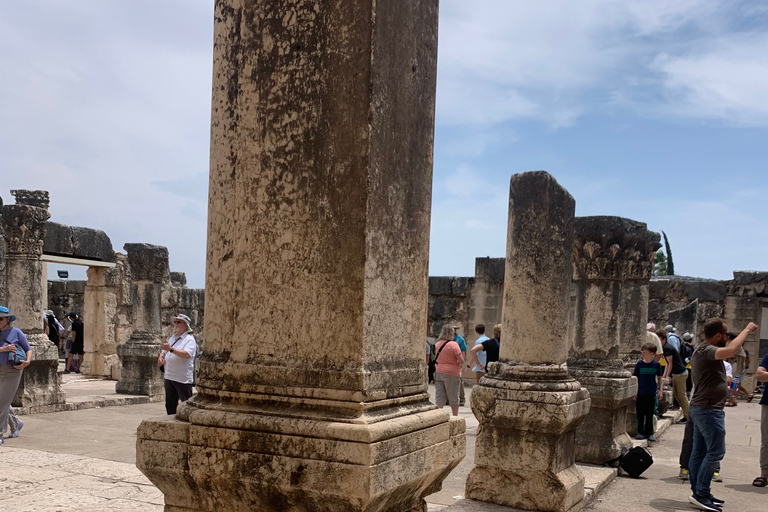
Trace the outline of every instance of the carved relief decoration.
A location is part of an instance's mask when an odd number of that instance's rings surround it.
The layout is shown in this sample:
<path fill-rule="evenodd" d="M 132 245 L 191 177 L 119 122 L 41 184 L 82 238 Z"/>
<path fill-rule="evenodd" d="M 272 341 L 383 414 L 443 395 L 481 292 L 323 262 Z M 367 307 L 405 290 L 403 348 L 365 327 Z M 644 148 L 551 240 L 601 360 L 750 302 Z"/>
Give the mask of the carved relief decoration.
<path fill-rule="evenodd" d="M 580 217 L 576 219 L 573 252 L 573 280 L 643 280 L 650 279 L 656 252 L 661 246 L 659 234 L 648 230 L 646 224 L 618 217 Z"/>
<path fill-rule="evenodd" d="M 42 256 L 46 226 L 46 222 L 51 216 L 46 209 L 32 206 L 15 204 L 17 205 L 6 205 L 2 207 L 3 236 L 6 243 L 6 251 L 8 255 L 19 254 Z"/>

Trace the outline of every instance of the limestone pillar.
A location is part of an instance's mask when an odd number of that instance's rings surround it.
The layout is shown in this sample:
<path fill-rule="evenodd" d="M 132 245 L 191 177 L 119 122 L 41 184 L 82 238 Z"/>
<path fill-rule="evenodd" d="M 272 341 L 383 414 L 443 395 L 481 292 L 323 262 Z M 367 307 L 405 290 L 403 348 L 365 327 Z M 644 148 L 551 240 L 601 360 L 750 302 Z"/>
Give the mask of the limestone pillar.
<path fill-rule="evenodd" d="M 199 363 L 198 394 L 179 408 L 178 421 L 141 423 L 138 434 L 137 465 L 165 494 L 166 512 L 231 510 L 288 511 L 426 511 L 424 496 L 439 489 L 443 479 L 464 455 L 464 422 L 428 402 L 423 350 L 427 311 L 427 282 L 438 13 L 436 1 L 384 2 L 273 2 L 221 0 L 216 6 L 204 355 Z"/>
<path fill-rule="evenodd" d="M 43 326 L 42 252 L 45 233 L 45 223 L 50 216 L 48 209 L 48 193 L 44 191 L 10 191 L 16 197 L 16 204 L 2 206 L 3 229 L 6 247 L 6 266 L 5 271 L 7 307 L 17 316 L 14 326 L 24 331 L 30 343 L 33 354 L 33 361 L 24 371 L 21 383 L 13 402 L 15 406 L 36 406 L 63 403 L 66 398 L 58 383 L 58 351 L 44 333 Z"/>
<path fill-rule="evenodd" d="M 658 235 L 647 230 L 645 224 L 618 217 L 584 217 L 576 219 L 573 270 L 575 301 L 575 329 L 569 356 L 570 374 L 589 390 L 592 404 L 588 417 L 580 426 L 576 436 L 576 460 L 599 464 L 615 457 L 633 445 L 626 428 L 627 408 L 636 392 L 637 382 L 620 357 L 621 337 L 626 336 L 628 340 L 623 346 L 630 348 L 641 343 L 645 321 L 642 310 L 647 311 L 642 282 L 648 283 L 652 264 L 653 236 L 658 243 Z M 641 309 L 640 314 L 628 311 L 626 300 L 630 300 Z"/>
<path fill-rule="evenodd" d="M 89 267 L 87 273 L 87 282 L 85 287 L 83 317 L 88 320 L 87 335 L 85 341 L 85 360 L 80 370 L 85 374 L 112 377 L 116 360 L 115 330 L 118 301 L 115 280 L 117 271 L 102 267 Z"/>
<path fill-rule="evenodd" d="M 470 405 L 480 424 L 476 440 L 475 466 L 467 478 L 466 497 L 527 510 L 567 512 L 584 498 L 584 478 L 574 463 L 574 436 L 576 427 L 588 412 L 590 401 L 588 392 L 569 376 L 567 366 L 567 304 L 571 278 L 571 258 L 575 201 L 547 172 L 537 171 L 515 175 L 511 178 L 500 362 L 490 364 L 487 373 L 473 389 Z"/>
<path fill-rule="evenodd" d="M 122 367 L 121 376 L 116 385 L 116 393 L 154 396 L 163 394 L 164 390 L 163 376 L 157 365 L 157 360 L 163 339 L 161 318 L 162 286 L 170 280 L 169 257 L 167 248 L 148 244 L 130 244 L 124 245 L 128 258 L 131 274 L 132 314 L 133 331 L 128 341 L 118 346 L 117 351 Z"/>

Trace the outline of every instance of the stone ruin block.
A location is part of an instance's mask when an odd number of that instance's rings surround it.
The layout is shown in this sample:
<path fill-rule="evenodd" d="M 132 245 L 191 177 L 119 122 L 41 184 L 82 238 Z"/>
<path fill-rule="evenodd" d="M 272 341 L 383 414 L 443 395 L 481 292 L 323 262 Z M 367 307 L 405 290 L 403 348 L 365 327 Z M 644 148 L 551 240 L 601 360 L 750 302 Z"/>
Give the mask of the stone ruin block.
<path fill-rule="evenodd" d="M 632 447 L 632 441 L 626 431 L 627 408 L 636 392 L 637 381 L 625 367 L 621 356 L 621 336 L 631 334 L 636 338 L 627 345 L 636 346 L 643 341 L 645 318 L 634 314 L 623 304 L 632 288 L 645 286 L 650 280 L 653 261 L 656 251 L 660 246 L 658 234 L 648 231 L 644 223 L 618 217 L 599 216 L 577 218 L 575 224 L 573 272 L 575 296 L 573 321 L 575 325 L 568 361 L 570 375 L 589 390 L 592 403 L 588 416 L 576 431 L 576 460 L 599 464 L 616 457 Z"/>
<path fill-rule="evenodd" d="M 48 210 L 50 201 L 48 191 L 40 190 L 10 190 L 11 194 L 14 198 L 17 205 L 25 205 Z"/>
<path fill-rule="evenodd" d="M 725 282 L 708 280 L 687 280 L 685 283 L 685 292 L 688 299 L 691 300 L 698 299 L 702 302 L 721 302 L 725 300 L 728 290 Z"/>
<path fill-rule="evenodd" d="M 175 421 L 144 421 L 137 432 L 137 465 L 165 495 L 166 511 L 258 510 L 262 512 L 425 512 L 424 495 L 434 492 L 464 455 L 465 423 L 429 403 L 424 356 L 432 154 L 437 44 L 437 3 L 428 1 L 362 3 L 352 0 L 294 3 L 289 17 L 282 2 L 226 1 L 216 2 L 205 335 L 207 347 L 198 366 L 197 395 L 180 407 Z"/>
<path fill-rule="evenodd" d="M 452 280 L 452 284 L 451 291 L 452 295 L 459 297 L 466 297 L 469 293 L 469 285 L 470 279 L 466 277 L 457 277 Z"/>
<path fill-rule="evenodd" d="M 475 278 L 479 280 L 483 280 L 495 283 L 500 283 L 504 281 L 505 271 L 505 258 L 500 258 L 483 257 L 475 259 Z"/>
<path fill-rule="evenodd" d="M 589 393 L 576 381 L 568 376 L 566 339 L 575 205 L 573 198 L 547 172 L 537 171 L 515 175 L 511 179 L 500 362 L 488 364 L 488 372 L 472 390 L 471 407 L 480 424 L 476 440 L 475 465 L 467 479 L 465 495 L 469 498 L 527 510 L 563 512 L 578 507 L 584 498 L 584 478 L 574 463 L 574 432 L 589 410 Z"/>
<path fill-rule="evenodd" d="M 434 295 L 438 296 L 445 295 L 452 295 L 452 290 L 453 278 L 445 276 L 429 276 L 429 289 L 428 291 L 429 295 Z"/>

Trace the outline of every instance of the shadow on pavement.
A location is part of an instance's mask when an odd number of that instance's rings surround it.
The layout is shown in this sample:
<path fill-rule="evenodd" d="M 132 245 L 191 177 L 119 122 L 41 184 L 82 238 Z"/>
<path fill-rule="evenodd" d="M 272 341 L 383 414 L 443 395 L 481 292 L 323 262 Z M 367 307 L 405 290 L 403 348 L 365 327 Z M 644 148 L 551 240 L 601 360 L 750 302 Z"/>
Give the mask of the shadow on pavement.
<path fill-rule="evenodd" d="M 765 495 L 768 495 L 768 488 L 762 488 L 756 487 L 751 485 L 751 483 L 745 483 L 747 484 L 731 485 L 725 485 L 727 488 L 742 492 L 748 492 Z"/>
<path fill-rule="evenodd" d="M 681 510 L 688 510 L 692 507 L 687 498 L 682 500 L 660 499 L 656 499 L 652 500 L 649 504 L 653 509 L 658 510 L 664 512 L 676 511 Z"/>

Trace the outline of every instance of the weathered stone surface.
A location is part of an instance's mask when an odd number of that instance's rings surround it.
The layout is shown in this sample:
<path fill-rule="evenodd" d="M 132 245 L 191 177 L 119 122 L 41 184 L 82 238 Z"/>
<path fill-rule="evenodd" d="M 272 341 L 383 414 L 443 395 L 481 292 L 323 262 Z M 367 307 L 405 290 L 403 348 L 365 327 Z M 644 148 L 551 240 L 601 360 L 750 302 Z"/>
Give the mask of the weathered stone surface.
<path fill-rule="evenodd" d="M 468 295 L 469 291 L 469 278 L 465 277 L 455 277 L 452 281 L 452 294 L 455 296 L 463 297 Z"/>
<path fill-rule="evenodd" d="M 452 295 L 452 288 L 453 278 L 445 276 L 429 276 L 429 283 L 428 294 L 438 296 L 443 295 Z"/>
<path fill-rule="evenodd" d="M 685 281 L 685 291 L 686 295 L 689 300 L 699 299 L 702 301 L 712 302 L 717 301 L 724 301 L 727 293 L 727 288 L 724 282 L 704 280 L 697 280 L 693 281 Z"/>
<path fill-rule="evenodd" d="M 186 276 L 184 272 L 170 272 L 170 276 L 172 284 L 179 286 L 186 286 L 187 282 Z"/>
<path fill-rule="evenodd" d="M 25 332 L 33 353 L 32 363 L 24 370 L 21 382 L 13 402 L 17 406 L 33 406 L 54 404 L 63 402 L 65 397 L 60 388 L 57 376 L 58 352 L 43 332 L 40 313 L 43 309 L 42 247 L 45 234 L 45 223 L 50 215 L 45 208 L 22 204 L 26 201 L 34 204 L 41 204 L 47 200 L 47 193 L 26 194 L 26 191 L 12 191 L 20 204 L 2 206 L 2 230 L 6 248 L 4 271 L 5 283 L 5 304 L 17 318 L 14 326 Z"/>
<path fill-rule="evenodd" d="M 638 359 L 634 356 L 640 353 L 642 345 L 646 338 L 646 326 L 648 319 L 648 306 L 649 282 L 645 280 L 632 280 L 621 283 L 621 299 L 619 315 L 619 353 L 623 358 L 632 353 L 633 361 Z"/>
<path fill-rule="evenodd" d="M 170 281 L 169 256 L 167 248 L 150 244 L 142 243 L 129 243 L 124 245 L 131 270 L 131 276 L 133 281 L 150 281 L 156 283 L 161 283 L 165 281 Z"/>
<path fill-rule="evenodd" d="M 296 2 L 288 12 L 281 2 L 221 1 L 216 4 L 205 335 L 207 347 L 199 364 L 197 395 L 178 410 L 179 421 L 165 430 L 152 423 L 138 431 L 137 465 L 165 494 L 167 510 L 354 511 L 387 512 L 424 510 L 423 496 L 438 489 L 441 481 L 462 457 L 463 420 L 451 420 L 427 401 L 424 357 L 433 124 L 436 71 L 437 3 L 430 1 L 361 3 L 349 0 L 334 3 Z"/>
<path fill-rule="evenodd" d="M 503 282 L 505 277 L 505 258 L 496 258 L 486 257 L 484 258 L 476 258 L 475 263 L 475 275 L 476 279 L 486 280 L 490 282 Z"/>
<path fill-rule="evenodd" d="M 48 191 L 38 190 L 12 190 L 10 191 L 15 200 L 16 204 L 21 205 L 27 205 L 48 210 L 49 204 L 49 195 Z"/>
<path fill-rule="evenodd" d="M 446 319 L 454 316 L 457 310 L 458 303 L 457 299 L 451 296 L 446 295 L 442 296 L 437 296 L 432 307 L 431 316 L 433 320 L 442 319 Z"/>
<path fill-rule="evenodd" d="M 501 343 L 501 356 L 502 360 L 523 361 L 530 364 L 561 364 L 567 359 L 567 344 L 565 340 L 567 329 L 568 294 L 570 288 L 575 202 L 569 193 L 550 175 L 542 170 L 513 175 L 510 190 L 504 305 L 503 337 L 515 343 Z M 531 340 L 524 344 L 522 340 Z"/>
<path fill-rule="evenodd" d="M 698 299 L 696 299 L 688 305 L 682 308 L 675 310 L 669 312 L 668 321 L 677 328 L 678 335 L 682 336 L 683 333 L 688 332 L 693 334 L 697 332 Z"/>
<path fill-rule="evenodd" d="M 103 231 L 91 228 L 67 226 L 53 222 L 47 222 L 46 233 L 44 244 L 44 253 L 49 254 L 100 261 L 115 262 L 115 254 L 109 236 Z"/>
<path fill-rule="evenodd" d="M 573 272 L 574 292 L 573 338 L 568 363 L 571 376 L 580 382 L 590 393 L 591 407 L 588 416 L 576 431 L 576 461 L 600 464 L 616 457 L 633 445 L 626 431 L 627 407 L 636 391 L 637 381 L 624 367 L 620 352 L 622 333 L 631 333 L 633 339 L 631 349 L 638 350 L 644 338 L 645 317 L 641 301 L 646 293 L 643 288 L 649 281 L 653 258 L 660 245 L 658 234 L 648 231 L 645 224 L 623 218 L 602 216 L 577 218 L 575 224 Z M 642 315 L 628 313 L 630 305 L 623 302 L 633 297 Z"/>
<path fill-rule="evenodd" d="M 80 227 L 73 227 L 73 246 L 74 252 L 72 256 L 87 259 L 96 259 L 102 261 L 115 262 L 115 255 L 111 241 L 105 232 L 100 230 Z"/>
<path fill-rule="evenodd" d="M 38 258 L 42 255 L 43 241 L 45 234 L 45 222 L 50 216 L 47 210 L 32 206 L 18 205 L 3 205 L 4 238 L 6 243 L 6 257 L 10 258 L 14 254 L 34 256 Z"/>
<path fill-rule="evenodd" d="M 577 217 L 575 224 L 576 237 L 574 241 L 574 280 L 585 279 L 619 280 L 642 279 L 650 279 L 656 250 L 661 247 L 659 234 L 647 230 L 646 224 L 621 217 L 602 216 Z"/>
<path fill-rule="evenodd" d="M 538 171 L 513 176 L 511 180 L 500 362 L 488 364 L 488 372 L 472 390 L 471 407 L 480 424 L 476 442 L 475 465 L 467 479 L 466 497 L 529 510 L 565 512 L 581 502 L 584 496 L 584 479 L 574 464 L 574 434 L 577 426 L 588 412 L 590 401 L 588 392 L 569 376 L 565 363 L 567 355 L 567 302 L 570 289 L 574 210 L 574 199 L 546 172 Z"/>
<path fill-rule="evenodd" d="M 74 248 L 73 231 L 71 226 L 64 225 L 59 223 L 48 221 L 46 227 L 46 234 L 44 240 L 44 252 L 48 254 L 67 256 L 71 256 L 74 252 Z"/>

